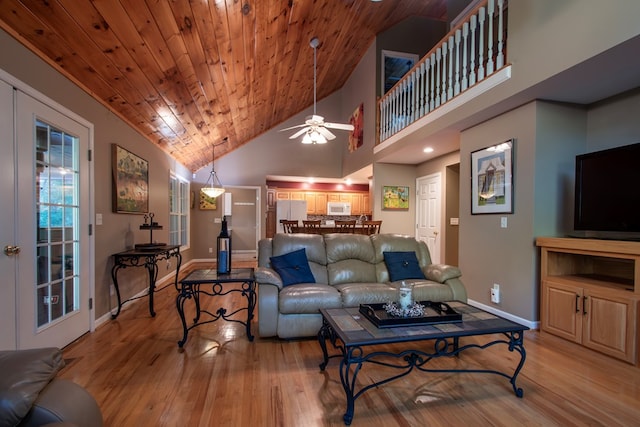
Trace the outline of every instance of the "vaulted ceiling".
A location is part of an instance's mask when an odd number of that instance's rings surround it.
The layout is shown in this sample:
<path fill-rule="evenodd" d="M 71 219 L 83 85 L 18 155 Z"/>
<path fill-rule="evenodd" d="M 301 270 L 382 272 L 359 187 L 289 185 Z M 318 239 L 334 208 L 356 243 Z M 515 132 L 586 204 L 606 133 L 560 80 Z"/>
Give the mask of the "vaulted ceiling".
<path fill-rule="evenodd" d="M 377 34 L 414 15 L 446 21 L 446 0 L 385 0 L 378 2 L 367 0 L 20 0 L 1 0 L 0 5 L 0 26 L 79 85 L 181 163 L 194 171 L 211 162 L 211 144 L 216 144 L 216 157 L 222 156 L 312 105 L 313 101 L 313 52 L 308 43 L 312 37 L 319 37 L 321 44 L 318 49 L 318 100 L 341 88 Z"/>

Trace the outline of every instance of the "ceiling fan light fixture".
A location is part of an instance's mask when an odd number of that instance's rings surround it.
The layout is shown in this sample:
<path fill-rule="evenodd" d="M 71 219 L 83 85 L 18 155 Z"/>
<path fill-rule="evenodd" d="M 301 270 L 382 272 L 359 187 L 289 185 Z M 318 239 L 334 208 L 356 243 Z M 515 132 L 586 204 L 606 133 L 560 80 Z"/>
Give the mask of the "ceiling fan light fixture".
<path fill-rule="evenodd" d="M 327 139 L 320 133 L 316 130 L 311 130 L 306 133 L 305 134 L 301 142 L 304 144 L 325 144 L 327 143 Z"/>

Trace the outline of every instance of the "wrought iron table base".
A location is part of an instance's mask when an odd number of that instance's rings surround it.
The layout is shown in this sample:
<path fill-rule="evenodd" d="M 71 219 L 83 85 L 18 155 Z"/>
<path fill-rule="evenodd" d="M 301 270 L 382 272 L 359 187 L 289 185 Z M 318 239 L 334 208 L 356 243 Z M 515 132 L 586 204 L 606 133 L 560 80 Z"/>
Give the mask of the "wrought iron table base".
<path fill-rule="evenodd" d="M 503 334 L 507 339 L 498 339 L 482 345 L 476 344 L 468 344 L 460 347 L 458 337 L 451 337 L 435 338 L 435 347 L 432 353 L 414 349 L 407 350 L 397 353 L 378 351 L 366 354 L 362 346 L 345 346 L 327 321 L 323 318 L 323 324 L 318 334 L 318 338 L 323 354 L 323 362 L 318 366 L 324 371 L 330 359 L 340 357 L 340 378 L 346 397 L 346 411 L 343 418 L 345 424 L 350 425 L 353 419 L 355 400 L 368 390 L 401 378 L 407 375 L 415 369 L 425 372 L 460 373 L 484 373 L 500 375 L 510 380 L 515 396 L 523 398 L 523 389 L 516 386 L 516 379 L 524 364 L 526 358 L 526 354 L 523 343 L 524 331 L 507 332 Z M 429 369 L 424 366 L 432 360 L 442 357 L 459 356 L 461 352 L 471 348 L 485 349 L 498 344 L 506 344 L 510 352 L 517 351 L 520 355 L 520 361 L 512 375 L 500 371 L 488 369 Z M 370 363 L 399 369 L 404 371 L 398 374 L 362 387 L 356 392 L 356 382 L 358 374 L 362 368 L 364 363 Z M 326 343 L 327 339 L 341 353 L 329 356 Z M 397 362 L 378 360 L 384 358 L 397 360 Z"/>
<path fill-rule="evenodd" d="M 122 301 L 117 277 L 119 269 L 125 269 L 131 267 L 143 267 L 147 270 L 149 283 L 148 295 L 149 297 L 149 313 L 153 318 L 156 314 L 154 308 L 154 296 L 158 272 L 158 262 L 175 257 L 177 261 L 174 284 L 177 289 L 178 278 L 182 257 L 179 251 L 179 246 L 168 246 L 163 249 L 145 251 L 131 250 L 119 253 L 113 255 L 114 259 L 114 266 L 112 267 L 111 274 L 117 298 L 118 305 L 116 313 L 112 313 L 112 319 L 117 318 L 121 311 L 122 306 L 127 302 L 138 298 L 132 298 Z"/>
<path fill-rule="evenodd" d="M 252 280 L 238 281 L 241 285 L 240 288 L 232 288 L 225 291 L 222 283 L 181 283 L 176 302 L 177 309 L 183 326 L 183 338 L 178 342 L 178 346 L 182 348 L 186 341 L 190 330 L 198 326 L 214 322 L 220 319 L 227 321 L 239 323 L 245 326 L 247 336 L 249 341 L 253 341 L 254 337 L 251 332 L 251 322 L 254 316 L 254 311 L 257 298 L 255 291 L 255 282 Z M 247 300 L 247 307 L 242 307 L 232 312 L 228 313 L 226 308 L 221 307 L 214 313 L 207 310 L 202 310 L 200 302 L 200 295 L 203 294 L 210 296 L 222 296 L 239 291 Z M 195 304 L 196 312 L 192 325 L 187 326 L 184 309 L 184 305 L 187 300 L 193 298 Z M 236 314 L 247 310 L 247 320 L 245 321 L 234 318 Z M 211 317 L 207 320 L 200 322 L 200 318 L 203 313 Z M 201 289 L 201 286 L 211 286 L 211 291 Z"/>

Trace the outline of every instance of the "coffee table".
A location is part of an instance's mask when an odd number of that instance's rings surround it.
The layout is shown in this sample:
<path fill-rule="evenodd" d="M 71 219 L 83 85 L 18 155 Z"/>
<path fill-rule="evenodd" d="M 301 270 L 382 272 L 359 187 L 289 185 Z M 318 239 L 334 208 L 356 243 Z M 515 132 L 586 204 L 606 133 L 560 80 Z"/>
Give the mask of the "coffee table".
<path fill-rule="evenodd" d="M 415 370 L 426 372 L 465 372 L 497 374 L 506 377 L 510 382 L 517 397 L 523 397 L 523 389 L 516 386 L 516 379 L 525 362 L 526 354 L 523 343 L 525 331 L 530 328 L 519 324 L 458 301 L 446 302 L 452 308 L 462 314 L 462 321 L 449 323 L 383 328 L 378 328 L 355 308 L 321 309 L 323 324 L 318 334 L 318 338 L 324 357 L 320 370 L 325 370 L 330 358 L 340 357 L 340 379 L 346 395 L 346 411 L 343 418 L 345 424 L 350 425 L 353 418 L 355 400 L 370 389 L 400 378 Z M 517 351 L 520 355 L 520 361 L 512 374 L 490 369 L 430 369 L 424 365 L 436 358 L 458 356 L 469 348 L 485 349 L 498 344 L 506 344 L 510 352 Z M 356 391 L 357 377 L 365 362 L 399 369 L 399 373 L 371 384 L 362 386 Z M 501 334 L 500 338 L 490 337 L 487 343 L 460 345 L 459 337 L 490 335 Z M 406 349 L 399 352 L 379 351 L 373 346 L 391 343 L 406 343 Z M 434 350 L 428 351 L 421 342 L 426 340 L 435 340 Z M 340 353 L 329 356 L 327 349 L 327 340 Z"/>
<path fill-rule="evenodd" d="M 241 269 L 233 269 L 227 274 L 218 274 L 216 269 L 195 269 L 179 282 L 176 305 L 183 327 L 183 338 L 177 343 L 181 349 L 187 340 L 188 331 L 198 326 L 216 321 L 220 319 L 228 321 L 240 323 L 246 327 L 247 338 L 252 342 L 254 337 L 251 332 L 251 320 L 253 319 L 257 296 L 255 291 L 254 268 L 245 268 Z M 247 299 L 247 306 L 228 313 L 226 308 L 221 307 L 214 313 L 201 309 L 200 296 L 205 295 L 214 297 L 226 295 L 234 292 L 238 292 Z M 195 299 L 196 315 L 191 326 L 187 326 L 184 310 L 185 301 L 191 298 Z M 235 314 L 247 310 L 246 321 L 235 318 Z M 202 313 L 209 315 L 208 320 L 199 322 Z M 234 282 L 236 286 L 228 286 Z"/>

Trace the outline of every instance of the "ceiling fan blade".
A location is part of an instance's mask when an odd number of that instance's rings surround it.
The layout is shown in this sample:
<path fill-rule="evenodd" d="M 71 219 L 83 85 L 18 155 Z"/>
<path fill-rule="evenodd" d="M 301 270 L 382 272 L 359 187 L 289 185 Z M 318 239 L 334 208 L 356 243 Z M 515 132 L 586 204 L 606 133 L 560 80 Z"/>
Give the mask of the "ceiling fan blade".
<path fill-rule="evenodd" d="M 310 127 L 305 127 L 299 130 L 289 137 L 289 139 L 294 139 L 307 132 L 308 130 L 309 132 Z"/>
<path fill-rule="evenodd" d="M 302 127 L 309 126 L 306 124 L 299 124 L 301 125 L 297 125 L 285 128 L 279 130 L 280 132 L 285 131 Z"/>
<path fill-rule="evenodd" d="M 327 129 L 323 126 L 318 126 L 316 130 L 321 134 L 328 140 L 332 140 L 336 138 L 334 134 L 332 133 Z"/>
<path fill-rule="evenodd" d="M 325 123 L 324 126 L 331 129 L 337 129 L 341 130 L 352 131 L 354 130 L 354 126 L 350 124 L 329 123 Z"/>

